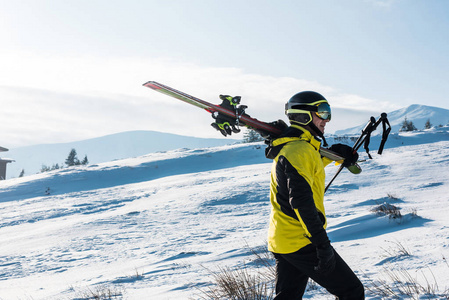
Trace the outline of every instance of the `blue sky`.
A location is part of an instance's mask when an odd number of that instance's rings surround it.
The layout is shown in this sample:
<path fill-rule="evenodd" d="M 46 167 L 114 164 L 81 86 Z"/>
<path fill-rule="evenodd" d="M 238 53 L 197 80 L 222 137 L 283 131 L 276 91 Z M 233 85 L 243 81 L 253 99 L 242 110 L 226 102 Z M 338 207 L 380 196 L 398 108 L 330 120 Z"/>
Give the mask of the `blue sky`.
<path fill-rule="evenodd" d="M 267 121 L 283 118 L 283 105 L 291 95 L 302 90 L 314 90 L 325 95 L 334 109 L 333 121 L 328 125 L 329 132 L 365 123 L 369 116 L 415 104 L 424 104 L 448 109 L 449 49 L 449 2 L 443 0 L 423 1 L 410 0 L 330 1 L 215 1 L 209 0 L 161 1 L 0 1 L 0 98 L 2 126 L 0 144 L 9 147 L 41 143 L 67 142 L 128 130 L 153 130 L 205 137 L 221 137 L 209 127 L 210 116 L 140 86 L 146 81 L 155 80 L 218 104 L 218 94 L 241 95 L 251 115 Z"/>

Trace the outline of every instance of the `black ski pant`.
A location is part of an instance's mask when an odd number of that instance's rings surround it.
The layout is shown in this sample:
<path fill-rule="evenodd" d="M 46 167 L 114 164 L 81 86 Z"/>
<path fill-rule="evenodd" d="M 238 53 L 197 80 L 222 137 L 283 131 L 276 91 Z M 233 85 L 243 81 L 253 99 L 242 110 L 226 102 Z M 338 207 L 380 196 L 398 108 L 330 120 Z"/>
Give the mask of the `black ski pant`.
<path fill-rule="evenodd" d="M 274 253 L 276 261 L 276 293 L 275 300 L 291 300 L 302 299 L 309 278 L 313 279 L 316 283 L 327 289 L 327 291 L 336 296 L 341 300 L 360 300 L 365 299 L 363 285 L 351 269 L 338 254 L 335 250 L 336 265 L 334 270 L 330 274 L 324 275 L 316 272 L 314 268 L 318 263 L 316 249 L 314 245 L 309 245 L 296 252 L 288 254 L 280 254 Z"/>

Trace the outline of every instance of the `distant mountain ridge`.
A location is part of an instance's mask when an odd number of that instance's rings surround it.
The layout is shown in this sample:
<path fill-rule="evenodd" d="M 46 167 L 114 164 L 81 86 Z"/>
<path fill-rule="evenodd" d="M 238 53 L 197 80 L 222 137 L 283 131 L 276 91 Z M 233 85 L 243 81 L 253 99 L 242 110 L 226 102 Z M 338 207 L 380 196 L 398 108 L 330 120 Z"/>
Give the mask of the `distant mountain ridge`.
<path fill-rule="evenodd" d="M 392 128 L 392 133 L 398 132 L 402 125 L 402 124 L 406 117 L 408 121 L 412 121 L 414 125 L 417 129 L 424 129 L 425 122 L 426 123 L 428 119 L 433 126 L 444 125 L 449 124 L 449 110 L 441 108 L 430 106 L 414 104 L 407 107 L 388 113 L 388 119 Z M 367 123 L 354 127 L 343 130 L 337 130 L 334 135 L 346 135 L 359 134 L 366 124 Z M 373 117 L 378 118 L 378 115 Z M 379 133 L 376 132 L 372 134 Z"/>
<path fill-rule="evenodd" d="M 66 143 L 33 145 L 25 147 L 13 148 L 3 156 L 9 156 L 16 161 L 8 165 L 7 170 L 7 178 L 17 177 L 23 168 L 26 175 L 34 174 L 40 171 L 43 165 L 50 166 L 57 163 L 62 167 L 69 153 L 72 148 L 76 149 L 78 158 L 82 160 L 86 154 L 90 163 L 93 164 L 126 158 L 135 157 L 155 152 L 173 150 L 181 148 L 203 148 L 227 145 L 239 142 L 241 140 L 231 139 L 207 138 L 201 138 L 191 137 L 153 131 L 129 131 L 125 132 L 79 141 Z"/>
<path fill-rule="evenodd" d="M 80 161 L 87 155 L 90 164 L 94 164 L 126 158 L 135 157 L 151 153 L 185 148 L 195 149 L 227 145 L 241 142 L 241 140 L 233 139 L 203 138 L 198 138 L 151 131 L 129 131 L 91 139 L 69 143 L 36 145 L 11 149 L 1 156 L 11 158 L 16 161 L 7 165 L 7 178 L 18 177 L 23 168 L 26 176 L 39 172 L 44 164 L 49 167 L 57 163 L 62 166 L 72 148 L 76 149 Z M 412 105 L 387 114 L 392 128 L 392 134 L 397 133 L 406 117 L 419 129 L 423 129 L 427 119 L 435 126 L 449 124 L 449 110 L 436 107 L 421 105 Z M 355 127 L 338 131 L 332 136 L 359 135 L 366 124 L 365 123 Z M 376 130 L 372 135 L 378 135 L 382 131 Z M 333 138 L 329 137 L 328 141 L 332 144 Z"/>

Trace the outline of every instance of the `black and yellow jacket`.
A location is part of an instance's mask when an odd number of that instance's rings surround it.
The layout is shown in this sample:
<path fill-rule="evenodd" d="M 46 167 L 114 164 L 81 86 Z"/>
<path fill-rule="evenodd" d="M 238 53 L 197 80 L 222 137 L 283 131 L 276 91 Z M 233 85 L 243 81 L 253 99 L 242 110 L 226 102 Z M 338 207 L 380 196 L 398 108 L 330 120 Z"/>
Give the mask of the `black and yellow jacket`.
<path fill-rule="evenodd" d="M 324 167 L 332 161 L 321 157 L 319 150 L 321 142 L 314 137 L 305 128 L 292 124 L 280 138 L 273 140 L 267 151 L 267 157 L 274 159 L 271 172 L 270 199 L 272 207 L 270 219 L 268 238 L 268 247 L 269 251 L 283 254 L 295 252 L 314 241 L 314 245 L 329 241 L 325 230 L 327 225 L 324 206 L 325 174 Z"/>

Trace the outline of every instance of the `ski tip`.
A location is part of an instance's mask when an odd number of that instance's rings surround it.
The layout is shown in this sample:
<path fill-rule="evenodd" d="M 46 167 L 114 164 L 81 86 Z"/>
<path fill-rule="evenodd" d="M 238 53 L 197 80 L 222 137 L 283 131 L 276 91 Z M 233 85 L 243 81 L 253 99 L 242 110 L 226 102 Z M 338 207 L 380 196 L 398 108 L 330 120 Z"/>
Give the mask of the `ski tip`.
<path fill-rule="evenodd" d="M 360 174 L 362 172 L 362 168 L 356 163 L 354 164 L 347 167 L 347 168 L 351 173 L 356 174 Z"/>
<path fill-rule="evenodd" d="M 145 83 L 142 85 L 153 89 L 159 89 L 161 88 L 159 84 L 157 82 L 153 81 L 149 81 Z"/>

